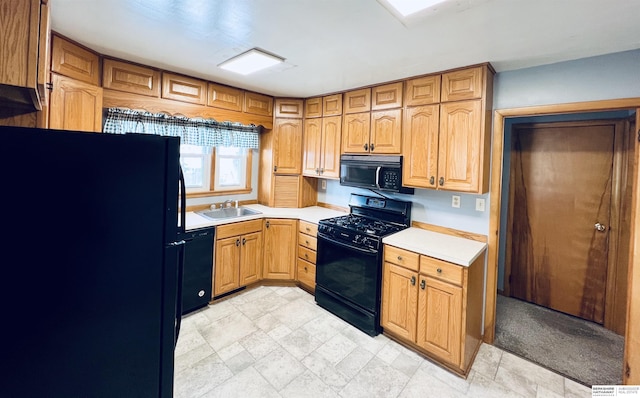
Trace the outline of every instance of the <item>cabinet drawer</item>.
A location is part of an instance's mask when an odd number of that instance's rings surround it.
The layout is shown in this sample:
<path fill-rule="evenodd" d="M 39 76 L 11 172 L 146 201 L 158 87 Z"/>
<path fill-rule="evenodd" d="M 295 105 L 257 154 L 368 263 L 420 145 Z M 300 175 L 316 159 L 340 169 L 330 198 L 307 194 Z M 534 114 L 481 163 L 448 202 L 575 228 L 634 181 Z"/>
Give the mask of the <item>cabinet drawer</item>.
<path fill-rule="evenodd" d="M 422 255 L 420 259 L 420 272 L 426 275 L 451 283 L 461 286 L 463 279 L 464 267 Z"/>
<path fill-rule="evenodd" d="M 312 223 L 304 221 L 300 221 L 299 224 L 299 230 L 301 233 L 313 236 L 317 236 L 317 232 L 318 228 L 317 224 Z"/>
<path fill-rule="evenodd" d="M 305 246 L 306 247 L 312 250 L 317 250 L 317 238 L 301 233 L 299 233 L 298 240 L 299 245 Z"/>
<path fill-rule="evenodd" d="M 103 64 L 103 87 L 106 88 L 154 97 L 159 97 L 160 93 L 160 72 L 156 70 L 149 68 L 109 59 L 104 59 Z"/>
<path fill-rule="evenodd" d="M 478 67 L 442 74 L 442 83 L 441 102 L 481 98 L 483 86 L 482 83 L 482 67 Z"/>
<path fill-rule="evenodd" d="M 315 283 L 316 269 L 315 265 L 299 258 L 297 261 L 297 280 L 303 284 L 315 290 Z"/>
<path fill-rule="evenodd" d="M 257 232 L 262 230 L 262 219 L 253 220 L 222 225 L 216 227 L 216 238 L 219 239 L 245 234 L 253 232 Z"/>
<path fill-rule="evenodd" d="M 171 73 L 163 72 L 162 77 L 162 98 L 192 103 L 202 105 L 206 105 L 207 93 L 207 82 L 189 77 Z"/>
<path fill-rule="evenodd" d="M 402 249 L 387 245 L 384 245 L 384 261 L 399 265 L 408 269 L 415 271 L 419 271 L 419 262 L 420 256 L 416 253 Z"/>
<path fill-rule="evenodd" d="M 314 264 L 316 263 L 316 251 L 310 249 L 301 245 L 298 245 L 298 257 Z"/>

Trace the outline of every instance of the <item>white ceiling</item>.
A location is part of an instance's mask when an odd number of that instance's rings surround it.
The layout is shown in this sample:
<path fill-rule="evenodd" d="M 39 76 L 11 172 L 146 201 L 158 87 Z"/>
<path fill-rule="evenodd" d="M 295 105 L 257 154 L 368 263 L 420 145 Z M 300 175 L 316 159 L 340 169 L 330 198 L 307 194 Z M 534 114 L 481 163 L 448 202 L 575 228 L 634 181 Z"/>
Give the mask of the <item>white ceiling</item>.
<path fill-rule="evenodd" d="M 640 0 L 453 0 L 400 21 L 386 8 L 381 0 L 261 0 L 50 0 L 53 30 L 103 54 L 275 96 L 310 97 L 483 62 L 490 62 L 498 72 L 640 48 Z M 222 61 L 254 47 L 259 47 L 286 59 L 285 64 L 248 76 L 237 75 L 217 67 Z"/>

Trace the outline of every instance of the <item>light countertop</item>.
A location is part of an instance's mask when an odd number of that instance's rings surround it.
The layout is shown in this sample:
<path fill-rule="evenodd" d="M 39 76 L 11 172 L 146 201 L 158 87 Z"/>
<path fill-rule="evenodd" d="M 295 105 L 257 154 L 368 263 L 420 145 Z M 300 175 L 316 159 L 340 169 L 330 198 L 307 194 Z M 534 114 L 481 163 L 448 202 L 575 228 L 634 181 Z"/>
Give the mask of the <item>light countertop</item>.
<path fill-rule="evenodd" d="M 269 218 L 286 218 L 297 219 L 317 224 L 322 219 L 340 216 L 347 214 L 347 213 L 322 207 L 316 206 L 301 208 L 274 208 L 257 204 L 241 206 L 261 212 L 259 214 L 216 220 L 212 220 L 205 217 L 201 216 L 194 212 L 186 212 L 186 229 L 189 230 L 200 228 L 256 219 Z"/>
<path fill-rule="evenodd" d="M 464 266 L 468 266 L 482 254 L 483 254 L 487 247 L 486 243 L 422 229 L 411 227 L 383 238 L 383 243 L 459 265 Z"/>

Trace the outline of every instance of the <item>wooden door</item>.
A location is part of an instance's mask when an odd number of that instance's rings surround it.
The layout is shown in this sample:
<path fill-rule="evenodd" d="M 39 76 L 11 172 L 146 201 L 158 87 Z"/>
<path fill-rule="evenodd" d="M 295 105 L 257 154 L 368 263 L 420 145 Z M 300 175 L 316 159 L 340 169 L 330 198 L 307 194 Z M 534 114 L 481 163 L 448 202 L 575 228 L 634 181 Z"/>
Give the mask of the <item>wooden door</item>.
<path fill-rule="evenodd" d="M 370 152 L 377 154 L 401 154 L 402 144 L 402 109 L 393 109 L 391 110 L 371 112 Z"/>
<path fill-rule="evenodd" d="M 427 188 L 436 188 L 437 173 L 438 151 L 439 109 L 439 104 L 426 106 L 410 107 L 405 110 L 403 125 L 403 185 Z"/>
<path fill-rule="evenodd" d="M 296 220 L 279 219 L 266 219 L 264 229 L 264 260 L 263 279 L 293 280 L 296 262 L 297 236 L 297 224 Z"/>
<path fill-rule="evenodd" d="M 239 286 L 245 286 L 258 281 L 261 279 L 262 271 L 262 232 L 256 232 L 249 234 L 243 235 L 241 239 L 240 264 L 239 267 Z"/>
<path fill-rule="evenodd" d="M 50 97 L 50 129 L 57 129 L 98 132 L 102 131 L 102 88 L 93 85 L 55 74 L 52 77 L 53 90 Z"/>
<path fill-rule="evenodd" d="M 274 172 L 278 174 L 300 174 L 302 166 L 302 119 L 275 119 L 274 129 L 275 131 L 274 154 Z"/>
<path fill-rule="evenodd" d="M 417 273 L 385 261 L 383 273 L 382 310 L 382 315 L 381 324 L 384 329 L 390 331 L 399 336 L 413 342 L 416 336 L 417 308 L 418 286 L 418 277 Z"/>
<path fill-rule="evenodd" d="M 420 276 L 420 286 L 418 298 L 418 311 L 417 344 L 421 347 L 449 363 L 460 366 L 462 343 L 462 288 L 428 277 Z"/>
<path fill-rule="evenodd" d="M 369 152 L 370 128 L 370 115 L 369 111 L 364 113 L 350 114 L 344 115 L 343 119 L 342 138 L 342 153 L 360 153 L 365 154 Z"/>
<path fill-rule="evenodd" d="M 228 238 L 217 240 L 215 250 L 214 277 L 214 282 L 213 291 L 215 296 L 231 291 L 239 287 L 239 274 L 238 270 L 240 258 L 240 248 L 241 240 L 240 235 Z"/>
<path fill-rule="evenodd" d="M 440 123 L 438 169 L 438 188 L 441 189 L 465 192 L 479 192 L 481 188 L 479 175 L 480 169 L 483 131 L 481 111 L 482 107 L 481 100 L 474 100 L 440 104 Z"/>
<path fill-rule="evenodd" d="M 308 176 L 317 177 L 319 173 L 322 138 L 322 118 L 313 118 L 311 119 L 306 119 L 304 123 L 303 144 L 303 157 L 302 174 Z"/>
<path fill-rule="evenodd" d="M 333 178 L 339 178 L 340 168 L 340 160 L 341 126 L 342 116 L 333 116 L 331 117 L 326 117 L 322 119 L 322 143 L 320 169 L 320 174 L 322 177 Z"/>
<path fill-rule="evenodd" d="M 510 265 L 509 287 L 511 296 L 602 324 L 604 319 L 605 297 L 608 267 L 608 247 L 614 161 L 615 124 L 596 124 L 580 122 L 518 126 L 513 130 L 509 211 L 509 228 L 507 243 L 507 260 Z"/>

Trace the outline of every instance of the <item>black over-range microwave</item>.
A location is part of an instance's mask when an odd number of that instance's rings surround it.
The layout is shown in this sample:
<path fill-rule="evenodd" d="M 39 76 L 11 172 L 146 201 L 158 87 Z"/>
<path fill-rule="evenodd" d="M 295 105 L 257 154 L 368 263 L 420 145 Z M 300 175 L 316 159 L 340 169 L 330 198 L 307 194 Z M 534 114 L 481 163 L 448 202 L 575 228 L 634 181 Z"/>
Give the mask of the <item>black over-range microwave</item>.
<path fill-rule="evenodd" d="M 402 186 L 402 156 L 366 155 L 342 155 L 340 166 L 340 184 L 346 186 L 401 193 L 413 194 L 415 189 Z"/>

